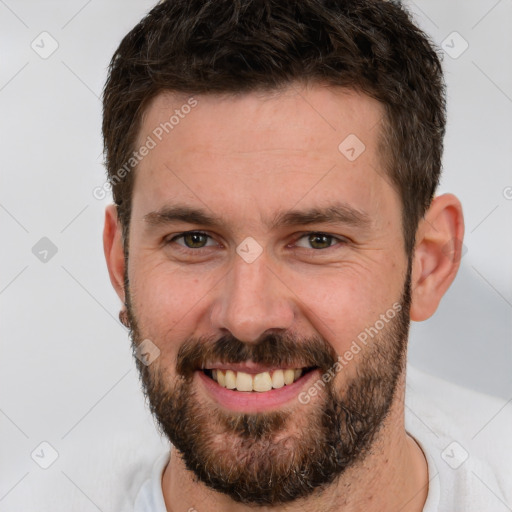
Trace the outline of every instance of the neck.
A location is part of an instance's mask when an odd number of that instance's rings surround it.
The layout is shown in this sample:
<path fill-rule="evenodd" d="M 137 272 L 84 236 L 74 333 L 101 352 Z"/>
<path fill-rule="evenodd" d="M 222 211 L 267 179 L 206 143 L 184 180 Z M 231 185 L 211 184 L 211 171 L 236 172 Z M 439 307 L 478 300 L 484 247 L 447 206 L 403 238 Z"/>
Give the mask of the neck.
<path fill-rule="evenodd" d="M 420 447 L 405 431 L 404 416 L 405 372 L 403 372 L 392 407 L 379 432 L 376 436 L 367 456 L 352 467 L 348 469 L 332 484 L 321 492 L 315 493 L 305 499 L 284 505 L 258 507 L 260 511 L 279 512 L 321 510 L 325 512 L 404 512 L 422 512 L 428 493 L 428 473 L 426 459 Z M 240 504 L 198 482 L 191 471 L 187 470 L 179 453 L 174 450 L 162 477 L 162 485 L 167 511 L 172 512 L 183 510 L 194 512 L 254 512 L 254 507 Z"/>

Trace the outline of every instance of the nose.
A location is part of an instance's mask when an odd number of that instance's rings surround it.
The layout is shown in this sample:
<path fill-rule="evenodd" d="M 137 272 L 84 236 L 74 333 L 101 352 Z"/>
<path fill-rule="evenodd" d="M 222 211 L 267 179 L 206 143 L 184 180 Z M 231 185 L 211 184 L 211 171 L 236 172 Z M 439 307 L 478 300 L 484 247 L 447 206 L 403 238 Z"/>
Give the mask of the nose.
<path fill-rule="evenodd" d="M 224 331 L 228 330 L 234 337 L 244 342 L 256 342 L 269 331 L 290 329 L 294 320 L 293 294 L 283 281 L 278 277 L 278 271 L 270 268 L 268 260 L 263 252 L 253 263 L 248 263 L 236 254 L 232 267 L 222 282 L 216 288 L 218 295 L 212 307 L 211 318 L 213 328 Z"/>

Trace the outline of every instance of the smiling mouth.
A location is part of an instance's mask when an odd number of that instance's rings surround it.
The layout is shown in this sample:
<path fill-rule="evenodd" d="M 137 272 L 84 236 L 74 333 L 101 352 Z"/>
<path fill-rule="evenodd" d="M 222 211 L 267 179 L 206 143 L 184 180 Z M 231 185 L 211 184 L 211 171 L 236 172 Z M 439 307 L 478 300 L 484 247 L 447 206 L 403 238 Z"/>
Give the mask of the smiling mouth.
<path fill-rule="evenodd" d="M 249 373 L 241 371 L 236 371 L 228 369 L 204 369 L 202 370 L 205 375 L 215 381 L 220 386 L 227 389 L 243 392 L 257 392 L 261 393 L 291 385 L 311 371 L 316 369 L 316 367 L 308 367 L 306 368 L 295 368 L 277 369 L 256 373 Z"/>

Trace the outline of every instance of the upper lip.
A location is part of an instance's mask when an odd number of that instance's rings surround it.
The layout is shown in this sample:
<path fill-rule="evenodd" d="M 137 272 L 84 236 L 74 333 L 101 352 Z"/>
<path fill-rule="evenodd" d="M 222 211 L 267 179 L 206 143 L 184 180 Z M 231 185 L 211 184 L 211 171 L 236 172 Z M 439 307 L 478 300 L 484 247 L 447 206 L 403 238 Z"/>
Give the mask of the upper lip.
<path fill-rule="evenodd" d="M 267 366 L 255 363 L 251 361 L 240 363 L 226 363 L 220 362 L 208 363 L 202 368 L 209 370 L 217 369 L 226 370 L 231 370 L 235 372 L 239 371 L 252 374 L 256 374 L 266 372 L 270 372 L 279 369 L 294 369 L 305 368 L 306 366 L 302 364 L 281 366 Z"/>

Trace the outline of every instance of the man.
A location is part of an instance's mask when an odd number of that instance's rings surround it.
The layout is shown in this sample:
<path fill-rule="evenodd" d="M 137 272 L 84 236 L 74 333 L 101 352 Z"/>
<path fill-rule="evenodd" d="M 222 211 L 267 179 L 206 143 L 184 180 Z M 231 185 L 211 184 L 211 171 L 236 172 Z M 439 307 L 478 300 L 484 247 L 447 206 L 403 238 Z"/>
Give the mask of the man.
<path fill-rule="evenodd" d="M 112 60 L 104 93 L 104 135 L 107 166 L 115 204 L 107 207 L 103 243 L 111 281 L 124 305 L 119 317 L 129 329 L 144 390 L 162 433 L 174 444 L 170 453 L 159 459 L 135 499 L 134 510 L 174 511 L 283 510 L 363 511 L 506 510 L 512 506 L 511 459 L 469 450 L 458 420 L 422 397 L 420 376 L 407 406 L 405 401 L 409 320 L 422 321 L 432 316 L 459 269 L 464 228 L 461 204 L 451 193 L 434 197 L 440 174 L 445 118 L 444 86 L 437 52 L 397 2 L 383 1 L 168 1 L 160 2 L 123 40 Z M 462 393 L 459 399 L 465 408 L 493 408 L 497 402 Z M 429 425 L 437 440 L 427 440 L 419 423 Z M 472 474 L 483 483 L 476 490 Z"/>

